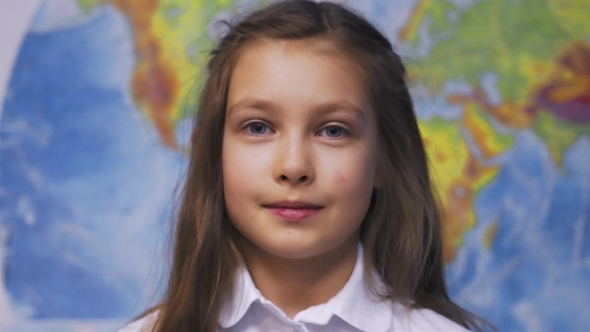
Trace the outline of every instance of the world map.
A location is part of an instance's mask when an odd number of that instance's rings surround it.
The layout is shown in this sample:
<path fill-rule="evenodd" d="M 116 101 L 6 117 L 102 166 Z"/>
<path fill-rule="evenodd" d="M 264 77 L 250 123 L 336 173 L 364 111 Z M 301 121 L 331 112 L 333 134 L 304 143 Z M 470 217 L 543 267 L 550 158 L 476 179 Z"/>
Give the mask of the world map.
<path fill-rule="evenodd" d="M 167 263 L 167 242 L 176 191 L 187 163 L 188 140 L 209 53 L 226 30 L 220 20 L 233 20 L 271 1 L 255 0 L 43 0 L 18 53 L 0 113 L 0 304 L 0 331 L 111 331 L 155 302 L 161 291 Z M 590 60 L 590 0 L 354 0 L 341 2 L 368 18 L 389 38 L 407 66 L 408 78 L 443 215 L 444 251 L 450 295 L 458 304 L 490 321 L 501 331 L 590 331 Z"/>

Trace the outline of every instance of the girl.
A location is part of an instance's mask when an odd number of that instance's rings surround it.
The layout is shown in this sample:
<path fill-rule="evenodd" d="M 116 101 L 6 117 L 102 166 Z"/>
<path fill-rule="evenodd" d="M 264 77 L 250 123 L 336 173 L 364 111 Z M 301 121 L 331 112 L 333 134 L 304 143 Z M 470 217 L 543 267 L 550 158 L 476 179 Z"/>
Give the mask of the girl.
<path fill-rule="evenodd" d="M 388 40 L 366 21 L 337 4 L 307 1 L 283 1 L 257 11 L 231 28 L 212 53 L 192 141 L 191 159 L 176 228 L 172 269 L 163 303 L 120 331 L 464 331 L 468 328 L 478 329 L 478 319 L 449 301 L 443 272 L 440 219 L 427 168 L 427 160 L 404 77 L 406 71 Z"/>

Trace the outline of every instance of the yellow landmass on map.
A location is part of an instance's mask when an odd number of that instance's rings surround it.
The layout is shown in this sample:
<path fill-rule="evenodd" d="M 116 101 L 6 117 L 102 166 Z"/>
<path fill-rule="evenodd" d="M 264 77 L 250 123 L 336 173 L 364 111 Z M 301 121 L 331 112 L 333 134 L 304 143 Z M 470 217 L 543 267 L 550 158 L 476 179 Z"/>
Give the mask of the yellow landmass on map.
<path fill-rule="evenodd" d="M 182 117 L 189 116 L 196 112 L 197 99 L 205 77 L 204 69 L 209 58 L 209 53 L 215 45 L 208 34 L 209 26 L 217 13 L 224 8 L 228 9 L 229 0 L 162 0 L 153 18 L 153 27 L 154 35 L 162 42 L 162 52 L 168 63 L 177 74 L 180 82 L 177 104 L 171 115 L 174 122 Z"/>
<path fill-rule="evenodd" d="M 475 143 L 486 159 L 495 157 L 504 152 L 513 145 L 514 139 L 509 135 L 501 135 L 497 134 L 490 123 L 490 119 L 486 118 L 482 111 L 478 110 L 477 106 L 473 105 L 466 105 L 463 113 L 462 122 L 464 126 L 469 132 Z"/>
<path fill-rule="evenodd" d="M 434 186 L 440 198 L 443 221 L 444 245 L 444 258 L 447 263 L 454 258 L 456 251 L 463 243 L 463 235 L 475 225 L 475 215 L 473 209 L 473 199 L 480 189 L 492 180 L 498 170 L 497 167 L 487 167 L 478 162 L 470 152 L 464 139 L 455 123 L 435 118 L 428 121 L 420 121 L 419 124 L 424 143 L 430 162 L 430 168 Z M 474 131 L 480 123 L 473 120 L 468 126 L 475 126 Z M 494 144 L 489 141 L 485 144 Z"/>
<path fill-rule="evenodd" d="M 447 263 L 454 257 L 457 249 L 462 245 L 464 234 L 474 226 L 476 221 L 473 206 L 473 201 L 478 192 L 493 180 L 499 169 L 498 166 L 484 166 L 470 151 L 460 129 L 464 130 L 484 159 L 493 158 L 503 153 L 514 144 L 514 139 L 509 135 L 503 135 L 496 132 L 490 123 L 489 116 L 468 98 L 463 100 L 457 97 L 456 103 L 463 104 L 464 109 L 462 117 L 459 122 L 447 121 L 436 118 L 432 120 L 419 122 L 425 145 L 430 160 L 434 183 L 441 200 L 441 207 L 443 214 L 443 226 L 445 238 L 444 245 L 444 258 Z"/>

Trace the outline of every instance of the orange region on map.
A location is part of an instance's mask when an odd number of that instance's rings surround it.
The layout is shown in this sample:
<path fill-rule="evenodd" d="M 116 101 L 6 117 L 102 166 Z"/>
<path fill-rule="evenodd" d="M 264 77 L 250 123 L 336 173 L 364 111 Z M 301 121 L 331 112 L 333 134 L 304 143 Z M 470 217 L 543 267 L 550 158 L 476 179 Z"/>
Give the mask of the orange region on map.
<path fill-rule="evenodd" d="M 134 37 L 135 51 L 137 59 L 131 83 L 131 89 L 135 102 L 146 111 L 154 124 L 164 145 L 172 149 L 178 148 L 174 133 L 173 113 L 176 107 L 180 88 L 178 75 L 172 66 L 163 55 L 161 43 L 158 38 L 154 35 L 152 27 L 152 20 L 158 6 L 159 0 L 110 0 L 117 9 L 125 15 L 130 23 Z"/>
<path fill-rule="evenodd" d="M 398 34 L 398 39 L 401 41 L 408 39 L 409 36 L 416 33 L 422 21 L 424 13 L 424 8 L 426 4 L 423 0 L 417 3 L 414 7 L 410 18 L 404 27 L 400 31 Z"/>
<path fill-rule="evenodd" d="M 498 105 L 494 105 L 488 101 L 488 98 L 485 92 L 478 86 L 476 86 L 472 94 L 450 94 L 447 98 L 447 102 L 466 106 L 472 104 L 476 105 L 487 113 L 491 115 L 501 123 L 510 127 L 522 129 L 527 128 L 531 125 L 535 118 L 532 114 L 523 111 L 524 105 L 520 105 L 514 102 L 508 101 L 503 102 Z"/>
<path fill-rule="evenodd" d="M 490 224 L 485 231 L 484 237 L 482 245 L 485 249 L 489 249 L 493 243 L 499 228 L 499 223 L 497 220 Z"/>
<path fill-rule="evenodd" d="M 534 88 L 526 111 L 535 115 L 542 110 L 546 110 L 562 120 L 576 124 L 585 123 L 590 123 L 590 45 L 582 42 L 576 42 L 559 54 L 555 60 L 549 77 Z"/>

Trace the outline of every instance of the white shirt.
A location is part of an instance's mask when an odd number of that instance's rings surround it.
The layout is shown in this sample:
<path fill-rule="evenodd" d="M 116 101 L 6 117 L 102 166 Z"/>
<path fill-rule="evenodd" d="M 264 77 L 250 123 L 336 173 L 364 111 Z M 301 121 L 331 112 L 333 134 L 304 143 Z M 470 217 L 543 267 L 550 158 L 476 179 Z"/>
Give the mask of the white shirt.
<path fill-rule="evenodd" d="M 223 309 L 219 318 L 220 332 L 245 332 L 268 331 L 303 332 L 347 332 L 352 331 L 385 332 L 403 331 L 414 332 L 437 331 L 467 331 L 466 329 L 439 314 L 427 309 L 409 309 L 398 303 L 387 300 L 379 300 L 375 298 L 368 288 L 363 267 L 363 248 L 359 245 L 356 262 L 352 274 L 343 288 L 332 298 L 328 302 L 308 308 L 300 312 L 292 319 L 288 318 L 285 313 L 262 295 L 254 284 L 249 273 L 246 268 L 240 269 L 237 277 L 233 305 L 228 305 Z M 141 332 L 150 330 L 157 313 L 157 311 L 128 325 L 117 332 Z M 377 281 L 381 282 L 377 276 Z"/>

